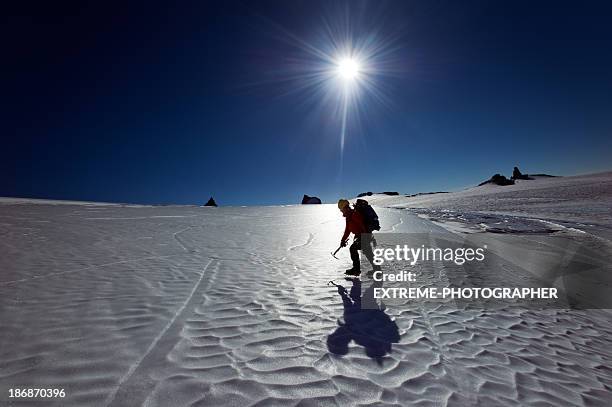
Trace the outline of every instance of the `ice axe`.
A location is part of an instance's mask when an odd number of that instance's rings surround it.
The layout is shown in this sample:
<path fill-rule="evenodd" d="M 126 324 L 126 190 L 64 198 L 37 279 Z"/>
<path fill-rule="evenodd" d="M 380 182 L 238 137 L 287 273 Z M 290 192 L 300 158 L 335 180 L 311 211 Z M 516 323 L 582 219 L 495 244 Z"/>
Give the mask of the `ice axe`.
<path fill-rule="evenodd" d="M 327 286 L 333 286 L 339 289 L 339 293 L 341 291 L 345 293 L 346 293 L 346 289 L 341 285 L 337 284 L 332 280 L 330 280 L 327 284 Z"/>
<path fill-rule="evenodd" d="M 334 258 L 339 259 L 336 256 L 336 255 L 338 252 L 342 247 L 342 245 L 340 246 L 333 252 L 331 254 Z"/>

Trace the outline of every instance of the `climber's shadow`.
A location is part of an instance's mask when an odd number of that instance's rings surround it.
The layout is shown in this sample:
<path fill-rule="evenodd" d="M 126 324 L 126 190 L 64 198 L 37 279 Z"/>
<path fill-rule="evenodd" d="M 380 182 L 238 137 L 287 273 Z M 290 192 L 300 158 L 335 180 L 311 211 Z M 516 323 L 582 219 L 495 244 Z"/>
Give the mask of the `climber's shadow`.
<path fill-rule="evenodd" d="M 365 348 L 365 354 L 381 363 L 384 356 L 391 352 L 392 344 L 399 342 L 400 337 L 398 327 L 384 311 L 384 306 L 377 303 L 374 297 L 374 288 L 382 286 L 382 282 L 373 281 L 371 286 L 366 289 L 362 297 L 361 290 L 361 283 L 360 279 L 354 279 L 349 293 L 342 285 L 336 285 L 344 306 L 344 322 L 338 321 L 339 326 L 327 339 L 328 350 L 332 353 L 339 355 L 346 355 L 349 350 L 348 346 L 351 340 Z"/>

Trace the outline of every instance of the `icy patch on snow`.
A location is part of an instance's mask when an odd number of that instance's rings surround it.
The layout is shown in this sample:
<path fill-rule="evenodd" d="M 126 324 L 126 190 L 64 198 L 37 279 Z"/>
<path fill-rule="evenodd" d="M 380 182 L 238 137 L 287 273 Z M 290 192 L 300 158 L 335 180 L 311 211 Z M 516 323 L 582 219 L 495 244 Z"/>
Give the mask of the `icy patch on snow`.
<path fill-rule="evenodd" d="M 441 224 L 449 230 L 471 233 L 483 232 L 496 233 L 539 234 L 553 233 L 565 230 L 581 233 L 585 233 L 579 229 L 544 220 L 503 214 L 475 212 L 457 212 L 450 210 L 433 210 L 422 208 L 414 208 L 408 210 L 421 217 Z"/>

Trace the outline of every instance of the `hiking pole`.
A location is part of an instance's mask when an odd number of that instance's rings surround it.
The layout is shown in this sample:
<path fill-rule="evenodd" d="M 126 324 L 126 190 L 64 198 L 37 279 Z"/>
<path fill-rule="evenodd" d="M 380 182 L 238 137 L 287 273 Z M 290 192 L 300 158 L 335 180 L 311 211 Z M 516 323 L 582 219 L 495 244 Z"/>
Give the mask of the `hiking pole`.
<path fill-rule="evenodd" d="M 332 253 L 331 254 L 334 258 L 339 259 L 336 256 L 336 255 L 338 252 L 342 247 L 343 246 L 340 246 Z"/>

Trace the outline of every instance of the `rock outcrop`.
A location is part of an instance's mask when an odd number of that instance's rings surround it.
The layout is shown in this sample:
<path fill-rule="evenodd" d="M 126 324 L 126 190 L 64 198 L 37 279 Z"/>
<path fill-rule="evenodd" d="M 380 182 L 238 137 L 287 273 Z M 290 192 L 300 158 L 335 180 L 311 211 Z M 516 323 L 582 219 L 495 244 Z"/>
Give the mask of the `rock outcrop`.
<path fill-rule="evenodd" d="M 374 193 L 370 191 L 366 192 L 364 192 L 357 195 L 357 197 L 371 196 L 371 195 L 375 194 L 379 194 L 386 195 L 395 196 L 399 195 L 399 192 L 392 191 L 378 192 Z"/>
<path fill-rule="evenodd" d="M 440 194 L 444 194 L 449 192 L 447 191 L 437 191 L 435 192 L 422 192 L 409 195 L 404 195 L 407 197 L 415 197 L 427 195 Z"/>
<path fill-rule="evenodd" d="M 482 186 L 488 184 L 493 184 L 501 186 L 514 185 L 514 180 L 510 179 L 507 179 L 504 175 L 498 174 L 494 174 L 490 179 L 479 184 L 478 186 Z"/>
<path fill-rule="evenodd" d="M 320 198 L 313 196 L 312 197 L 305 194 L 303 197 L 301 204 L 321 204 L 321 202 Z"/>
<path fill-rule="evenodd" d="M 520 170 L 515 166 L 513 170 L 513 173 L 511 179 L 514 180 L 520 180 L 518 179 L 524 180 L 528 180 L 533 179 L 529 177 L 528 174 L 522 174 Z"/>

